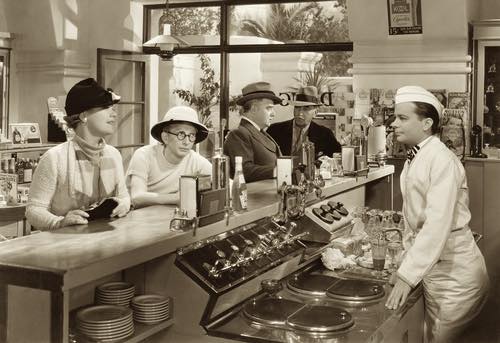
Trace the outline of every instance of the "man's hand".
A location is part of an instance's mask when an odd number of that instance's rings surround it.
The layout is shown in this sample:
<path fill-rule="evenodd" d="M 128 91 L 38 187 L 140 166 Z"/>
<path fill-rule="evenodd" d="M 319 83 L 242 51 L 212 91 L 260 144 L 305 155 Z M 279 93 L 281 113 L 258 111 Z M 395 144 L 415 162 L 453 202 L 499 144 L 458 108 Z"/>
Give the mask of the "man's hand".
<path fill-rule="evenodd" d="M 412 288 L 405 282 L 402 279 L 398 278 L 387 300 L 385 305 L 388 309 L 392 309 L 394 310 L 398 308 L 405 303 L 409 294 Z"/>

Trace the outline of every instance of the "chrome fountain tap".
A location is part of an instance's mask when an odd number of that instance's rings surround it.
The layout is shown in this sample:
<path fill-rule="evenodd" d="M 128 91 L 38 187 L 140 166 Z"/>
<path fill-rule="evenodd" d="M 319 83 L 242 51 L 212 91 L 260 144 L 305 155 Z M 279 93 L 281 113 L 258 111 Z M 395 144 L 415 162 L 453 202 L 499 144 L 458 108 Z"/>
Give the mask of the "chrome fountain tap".
<path fill-rule="evenodd" d="M 186 231 L 190 229 L 196 229 L 198 222 L 196 217 L 190 218 L 187 215 L 187 210 L 179 209 L 180 208 L 175 208 L 173 217 L 170 222 L 170 231 Z"/>

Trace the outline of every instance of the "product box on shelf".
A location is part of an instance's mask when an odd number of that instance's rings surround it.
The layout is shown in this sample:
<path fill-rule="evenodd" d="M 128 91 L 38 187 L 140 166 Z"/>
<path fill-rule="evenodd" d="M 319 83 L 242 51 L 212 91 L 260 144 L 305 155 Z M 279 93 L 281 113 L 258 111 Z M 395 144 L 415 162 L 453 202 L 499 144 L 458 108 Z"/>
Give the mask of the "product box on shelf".
<path fill-rule="evenodd" d="M 18 196 L 17 193 L 17 175 L 15 174 L 4 173 L 0 173 L 0 194 L 3 195 L 7 205 L 16 205 Z"/>

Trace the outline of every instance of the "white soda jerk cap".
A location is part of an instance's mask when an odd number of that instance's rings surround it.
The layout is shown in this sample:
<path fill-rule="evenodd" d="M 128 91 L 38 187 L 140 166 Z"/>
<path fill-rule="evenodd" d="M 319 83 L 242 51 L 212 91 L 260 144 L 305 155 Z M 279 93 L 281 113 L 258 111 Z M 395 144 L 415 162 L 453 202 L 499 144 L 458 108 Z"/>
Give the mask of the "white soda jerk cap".
<path fill-rule="evenodd" d="M 443 107 L 441 103 L 433 94 L 422 87 L 418 86 L 405 86 L 398 89 L 395 96 L 395 104 L 407 102 L 421 102 L 429 104 L 433 106 L 436 110 L 440 118 L 442 117 Z"/>

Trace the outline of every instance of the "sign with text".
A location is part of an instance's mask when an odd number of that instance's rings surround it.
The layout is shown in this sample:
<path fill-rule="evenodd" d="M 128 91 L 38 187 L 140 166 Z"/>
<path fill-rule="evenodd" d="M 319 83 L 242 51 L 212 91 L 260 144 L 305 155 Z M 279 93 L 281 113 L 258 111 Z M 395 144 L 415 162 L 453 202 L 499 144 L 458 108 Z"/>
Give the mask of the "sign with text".
<path fill-rule="evenodd" d="M 14 124 L 9 124 L 9 138 L 11 139 L 14 146 L 34 146 L 41 145 L 42 142 L 38 123 L 16 123 Z"/>
<path fill-rule="evenodd" d="M 389 27 L 389 35 L 422 34 L 422 21 L 421 0 L 387 0 Z"/>

